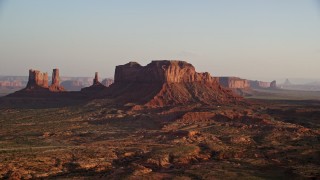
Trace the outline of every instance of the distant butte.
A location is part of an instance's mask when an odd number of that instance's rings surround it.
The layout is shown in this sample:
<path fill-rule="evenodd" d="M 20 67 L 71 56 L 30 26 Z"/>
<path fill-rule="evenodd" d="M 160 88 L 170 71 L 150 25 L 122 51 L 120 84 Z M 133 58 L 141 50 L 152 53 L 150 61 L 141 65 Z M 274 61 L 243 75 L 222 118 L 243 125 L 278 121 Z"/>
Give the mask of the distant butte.
<path fill-rule="evenodd" d="M 95 76 L 93 80 L 93 84 L 89 87 L 88 87 L 81 89 L 81 92 L 88 93 L 96 93 L 107 89 L 106 85 L 105 87 L 99 80 L 98 73 L 97 71 L 95 74 Z"/>
<path fill-rule="evenodd" d="M 26 88 L 13 94 L 12 96 L 28 96 L 32 94 L 33 97 L 41 96 L 46 97 L 69 97 L 104 98 L 112 99 L 116 103 L 132 103 L 135 107 L 148 108 L 161 107 L 179 105 L 185 105 L 190 103 L 208 105 L 213 104 L 217 105 L 220 104 L 237 103 L 243 99 L 226 88 L 222 87 L 219 83 L 219 78 L 213 77 L 208 72 L 202 73 L 196 72 L 195 67 L 191 64 L 184 61 L 174 60 L 159 60 L 150 62 L 147 66 L 142 66 L 135 62 L 130 62 L 126 64 L 117 66 L 115 70 L 114 83 L 106 79 L 103 84 L 99 81 L 99 77 L 96 71 L 91 87 L 82 88 L 80 92 L 65 92 L 64 87 L 60 85 L 59 69 L 54 69 L 52 76 L 52 84 L 48 87 L 48 74 L 33 70 L 29 70 L 29 81 Z M 244 88 L 248 86 L 248 81 L 235 78 L 225 80 L 232 87 L 240 86 Z M 108 88 L 104 84 L 110 85 Z"/>
<path fill-rule="evenodd" d="M 53 69 L 52 79 L 52 83 L 49 87 L 48 79 L 48 75 L 47 73 L 43 73 L 38 70 L 29 69 L 29 75 L 28 82 L 25 88 L 21 90 L 9 95 L 10 96 L 27 96 L 31 94 L 35 96 L 39 96 L 50 93 L 62 92 L 65 91 L 64 87 L 60 85 L 59 69 Z"/>
<path fill-rule="evenodd" d="M 59 69 L 53 69 L 52 78 L 52 83 L 50 87 L 49 88 L 50 91 L 54 92 L 58 92 L 65 91 L 64 87 L 60 85 L 60 80 Z"/>
<path fill-rule="evenodd" d="M 242 79 L 238 77 L 218 77 L 219 81 L 220 84 L 224 87 L 232 89 L 248 89 L 252 88 L 255 89 L 272 88 L 272 89 L 277 88 L 277 86 L 276 81 L 269 82 L 248 80 L 246 79 Z"/>
<path fill-rule="evenodd" d="M 179 61 L 161 60 L 159 61 L 152 61 L 149 65 L 143 66 L 135 62 L 131 62 L 124 65 L 117 66 L 115 72 L 115 82 L 110 87 L 107 92 L 107 95 L 116 98 L 120 101 L 132 102 L 144 105 L 148 107 L 155 107 L 173 105 L 181 105 L 189 103 L 214 104 L 236 102 L 241 98 L 234 94 L 229 90 L 222 88 L 219 84 L 217 78 L 213 78 L 209 73 L 197 73 L 193 65 L 184 61 Z"/>
<path fill-rule="evenodd" d="M 22 89 L 26 91 L 40 90 L 47 89 L 48 87 L 48 75 L 47 73 L 43 73 L 37 70 L 30 69 L 29 72 L 29 76 L 27 85 L 25 89 Z"/>

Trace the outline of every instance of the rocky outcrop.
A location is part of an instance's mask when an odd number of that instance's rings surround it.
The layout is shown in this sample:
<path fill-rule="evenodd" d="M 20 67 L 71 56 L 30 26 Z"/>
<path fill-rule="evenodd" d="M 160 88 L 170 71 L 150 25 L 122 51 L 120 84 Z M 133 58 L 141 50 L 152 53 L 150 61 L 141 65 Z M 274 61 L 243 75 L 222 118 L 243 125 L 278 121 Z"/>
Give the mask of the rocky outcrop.
<path fill-rule="evenodd" d="M 248 80 L 239 78 L 237 77 L 219 77 L 219 83 L 224 87 L 234 89 L 245 89 L 250 88 L 250 85 Z"/>
<path fill-rule="evenodd" d="M 96 93 L 104 90 L 108 87 L 105 86 L 101 83 L 100 83 L 98 75 L 98 72 L 95 72 L 95 76 L 93 80 L 93 84 L 89 87 L 88 87 L 81 89 L 81 92 L 90 93 Z"/>
<path fill-rule="evenodd" d="M 270 83 L 270 88 L 274 88 L 273 89 L 277 88 L 277 84 L 275 80 Z"/>
<path fill-rule="evenodd" d="M 37 95 L 43 95 L 52 92 L 60 92 L 65 91 L 63 87 L 60 84 L 59 70 L 58 69 L 54 69 L 53 71 L 52 78 L 52 83 L 49 87 L 48 84 L 48 75 L 47 73 L 43 73 L 37 70 L 34 70 L 30 69 L 29 72 L 29 76 L 27 86 L 23 89 L 13 94 L 12 96 L 19 96 L 32 95 L 30 94 Z"/>
<path fill-rule="evenodd" d="M 104 79 L 101 83 L 105 86 L 108 87 L 114 83 L 114 80 L 109 78 Z"/>
<path fill-rule="evenodd" d="M 129 62 L 128 64 L 116 66 L 115 73 L 115 75 L 114 79 L 115 83 L 126 83 L 135 82 L 139 73 L 138 73 L 143 67 L 139 64 L 135 62 Z"/>
<path fill-rule="evenodd" d="M 243 79 L 236 77 L 219 77 L 219 83 L 224 87 L 232 89 L 236 92 L 240 90 L 242 92 L 244 90 L 254 89 L 269 88 L 277 88 L 276 81 L 269 82 L 257 81 L 257 80 L 255 81 Z M 238 92 L 237 94 L 239 94 Z M 239 93 L 241 94 L 243 93 Z"/>
<path fill-rule="evenodd" d="M 29 76 L 27 85 L 25 89 L 28 90 L 43 88 L 48 88 L 48 75 L 47 73 L 43 73 L 37 70 L 34 70 L 30 69 L 29 72 Z"/>
<path fill-rule="evenodd" d="M 192 65 L 186 62 L 182 61 L 171 61 L 166 60 L 162 61 L 152 61 L 151 63 L 144 67 L 135 62 L 131 62 L 127 64 L 116 67 L 115 76 L 115 83 L 178 83 L 185 82 L 183 83 L 192 82 L 212 82 L 217 81 L 208 73 L 197 73 Z"/>
<path fill-rule="evenodd" d="M 267 82 L 259 81 L 255 80 L 257 81 L 249 81 L 251 89 L 252 88 L 258 88 L 256 89 L 263 88 L 270 88 L 271 84 L 271 82 Z"/>
<path fill-rule="evenodd" d="M 127 64 L 116 67 L 115 76 L 115 83 L 110 86 L 106 94 L 106 95 L 118 99 L 120 101 L 136 103 L 151 107 L 155 107 L 173 105 L 181 105 L 189 103 L 201 103 L 205 104 L 220 103 L 228 103 L 237 101 L 238 97 L 234 95 L 231 91 L 223 88 L 219 85 L 217 78 L 213 78 L 209 73 L 197 73 L 194 66 L 184 61 L 174 61 L 164 60 L 162 61 L 152 61 L 149 65 L 143 66 L 135 62 L 131 62 Z"/>
<path fill-rule="evenodd" d="M 49 88 L 50 91 L 54 92 L 58 92 L 65 91 L 64 87 L 60 85 L 60 80 L 59 69 L 53 69 L 52 78 L 52 83 Z"/>
<path fill-rule="evenodd" d="M 95 72 L 95 78 L 93 80 L 93 85 L 95 85 L 100 84 L 98 76 L 98 72 Z"/>

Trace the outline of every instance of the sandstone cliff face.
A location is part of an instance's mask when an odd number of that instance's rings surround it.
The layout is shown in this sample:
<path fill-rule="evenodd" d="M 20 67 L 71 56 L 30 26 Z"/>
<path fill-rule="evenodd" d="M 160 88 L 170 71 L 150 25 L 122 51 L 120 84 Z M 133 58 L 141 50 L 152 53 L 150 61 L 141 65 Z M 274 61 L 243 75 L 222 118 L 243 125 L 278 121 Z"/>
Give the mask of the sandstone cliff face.
<path fill-rule="evenodd" d="M 52 75 L 52 83 L 49 87 L 48 84 L 48 75 L 47 73 L 43 73 L 37 70 L 34 70 L 30 69 L 29 72 L 29 76 L 27 86 L 22 90 L 20 91 L 25 92 L 25 91 L 30 92 L 34 91 L 49 92 L 58 92 L 65 91 L 64 89 L 60 84 L 59 70 L 58 69 L 54 69 Z"/>
<path fill-rule="evenodd" d="M 60 80 L 59 69 L 53 69 L 52 78 L 52 83 L 49 88 L 50 91 L 54 92 L 58 92 L 65 91 L 64 87 L 60 85 Z"/>
<path fill-rule="evenodd" d="M 38 87 L 43 88 L 48 88 L 48 74 L 46 73 L 41 73 L 40 71 L 36 70 L 34 70 L 30 69 L 29 72 L 29 77 L 26 89 L 31 89 L 40 88 Z"/>
<path fill-rule="evenodd" d="M 107 91 L 106 95 L 116 99 L 120 102 L 130 102 L 148 107 L 159 107 L 171 105 L 185 105 L 189 103 L 202 103 L 200 104 L 225 103 L 235 102 L 240 98 L 236 96 L 230 91 L 223 88 L 219 85 L 217 78 L 211 77 L 209 73 L 197 73 L 193 65 L 183 61 L 172 61 L 164 60 L 162 61 L 153 61 L 149 64 L 145 66 L 142 66 L 137 63 L 133 62 L 116 67 L 115 76 L 115 83 L 111 85 Z"/>
<path fill-rule="evenodd" d="M 116 66 L 115 73 L 115 77 L 114 79 L 115 83 L 125 83 L 136 82 L 137 80 L 138 73 L 143 67 L 139 64 L 135 62 L 129 62 L 128 64 Z"/>
<path fill-rule="evenodd" d="M 271 83 L 270 82 L 256 81 L 249 81 L 250 85 L 250 87 L 255 88 L 270 88 Z"/>
<path fill-rule="evenodd" d="M 242 79 L 235 77 L 220 77 L 219 79 L 219 83 L 224 87 L 230 88 L 233 89 L 245 89 L 250 88 L 250 84 L 249 84 L 248 80 L 244 79 Z"/>
<path fill-rule="evenodd" d="M 153 61 L 146 66 L 141 66 L 140 64 L 133 62 L 123 65 L 116 67 L 115 76 L 115 83 L 165 83 L 198 82 L 216 82 L 216 79 L 211 77 L 210 73 L 196 73 L 194 66 L 184 61 L 171 61 L 165 60 L 163 61 Z"/>

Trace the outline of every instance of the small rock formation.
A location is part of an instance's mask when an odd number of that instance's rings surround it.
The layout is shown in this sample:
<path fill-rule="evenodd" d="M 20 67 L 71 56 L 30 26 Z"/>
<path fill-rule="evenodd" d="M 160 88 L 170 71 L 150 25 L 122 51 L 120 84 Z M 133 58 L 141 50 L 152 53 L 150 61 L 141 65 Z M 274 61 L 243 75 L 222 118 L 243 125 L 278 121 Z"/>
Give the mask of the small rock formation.
<path fill-rule="evenodd" d="M 249 81 L 245 79 L 241 79 L 237 77 L 219 77 L 219 83 L 224 87 L 234 89 L 245 89 L 250 88 L 250 86 Z"/>
<path fill-rule="evenodd" d="M 58 92 L 65 91 L 64 87 L 60 85 L 60 82 L 59 69 L 53 69 L 52 78 L 52 83 L 50 87 L 49 88 L 50 91 L 54 92 Z"/>
<path fill-rule="evenodd" d="M 101 83 L 105 86 L 108 87 L 114 83 L 114 80 L 109 78 L 104 79 Z"/>
<path fill-rule="evenodd" d="M 36 70 L 29 69 L 29 77 L 27 85 L 25 89 L 26 90 L 30 90 L 42 88 L 48 88 L 48 74 L 46 73 L 41 73 L 40 71 Z"/>
<path fill-rule="evenodd" d="M 105 95 L 115 98 L 120 102 L 131 102 L 135 104 L 140 104 L 146 107 L 158 107 L 174 105 L 184 105 L 190 103 L 200 103 L 204 104 L 236 102 L 240 98 L 235 95 L 229 90 L 222 88 L 219 84 L 217 78 L 213 78 L 209 73 L 200 73 L 196 72 L 194 66 L 184 61 L 177 61 L 162 60 L 158 61 L 153 61 L 146 66 L 142 66 L 134 61 L 124 65 L 117 66 L 115 72 L 115 83 L 110 86 Z"/>
<path fill-rule="evenodd" d="M 93 80 L 93 84 L 89 87 L 88 87 L 81 89 L 81 92 L 90 93 L 94 93 L 107 89 L 107 87 L 103 85 L 103 84 L 99 82 L 98 73 L 99 72 L 95 72 L 95 76 Z"/>
<path fill-rule="evenodd" d="M 95 78 L 93 80 L 93 85 L 100 84 L 98 76 L 98 72 L 95 72 Z"/>
<path fill-rule="evenodd" d="M 275 80 L 270 83 L 270 88 L 275 89 L 277 88 L 277 84 Z"/>

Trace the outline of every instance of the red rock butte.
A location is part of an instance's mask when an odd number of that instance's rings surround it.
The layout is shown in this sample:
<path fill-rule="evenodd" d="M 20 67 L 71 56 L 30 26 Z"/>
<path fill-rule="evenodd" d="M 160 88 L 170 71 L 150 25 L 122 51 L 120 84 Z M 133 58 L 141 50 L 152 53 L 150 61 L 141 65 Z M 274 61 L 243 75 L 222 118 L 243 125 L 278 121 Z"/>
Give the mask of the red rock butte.
<path fill-rule="evenodd" d="M 162 61 L 153 61 L 146 66 L 142 66 L 135 62 L 129 62 L 128 64 L 117 66 L 115 72 L 115 83 L 158 83 L 175 83 L 186 82 L 184 83 L 191 82 L 211 82 L 215 81 L 215 78 L 211 77 L 209 73 L 196 73 L 194 66 L 184 61 L 174 61 L 164 60 Z"/>
<path fill-rule="evenodd" d="M 53 69 L 52 78 L 52 83 L 50 87 L 49 88 L 50 91 L 54 92 L 58 92 L 65 91 L 64 86 L 63 88 L 60 84 L 60 80 L 59 69 Z"/>
<path fill-rule="evenodd" d="M 37 70 L 30 69 L 29 72 L 29 76 L 27 85 L 25 89 L 30 90 L 38 88 L 48 88 L 48 75 L 47 73 L 43 73 Z"/>
<path fill-rule="evenodd" d="M 232 89 L 248 89 L 252 88 L 257 89 L 271 88 L 273 89 L 277 88 L 276 81 L 268 82 L 259 81 L 255 81 L 244 79 L 242 79 L 238 77 L 218 77 L 219 81 L 220 84 L 224 87 Z"/>
<path fill-rule="evenodd" d="M 239 78 L 237 77 L 219 77 L 219 82 L 222 86 L 233 89 L 236 88 L 245 89 L 250 88 L 250 85 L 248 80 Z"/>
<path fill-rule="evenodd" d="M 99 79 L 98 72 L 95 72 L 95 76 L 93 80 L 93 84 L 89 87 L 83 88 L 82 87 L 81 92 L 93 94 L 91 93 L 97 93 L 99 92 L 107 89 L 107 87 L 100 82 Z"/>
<path fill-rule="evenodd" d="M 23 89 L 19 91 L 15 92 L 21 95 L 25 93 L 36 92 L 42 91 L 40 92 L 60 92 L 65 91 L 63 87 L 60 84 L 59 69 L 53 69 L 52 78 L 52 83 L 49 87 L 48 79 L 48 75 L 47 73 L 43 73 L 37 70 L 30 69 L 29 72 L 29 76 L 27 86 Z"/>
<path fill-rule="evenodd" d="M 213 77 L 208 73 L 197 73 L 193 65 L 184 61 L 158 60 L 160 61 L 152 61 L 149 65 L 143 66 L 135 62 L 130 62 L 124 65 L 117 66 L 115 72 L 115 82 L 108 89 L 107 95 L 116 98 L 120 101 L 134 102 L 148 106 L 156 107 L 160 106 L 175 105 L 190 103 L 200 103 L 204 104 L 237 102 L 240 98 L 234 94 L 229 90 L 223 88 L 218 84 L 218 79 Z"/>

